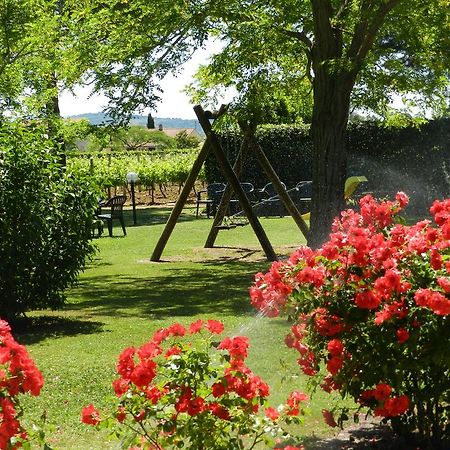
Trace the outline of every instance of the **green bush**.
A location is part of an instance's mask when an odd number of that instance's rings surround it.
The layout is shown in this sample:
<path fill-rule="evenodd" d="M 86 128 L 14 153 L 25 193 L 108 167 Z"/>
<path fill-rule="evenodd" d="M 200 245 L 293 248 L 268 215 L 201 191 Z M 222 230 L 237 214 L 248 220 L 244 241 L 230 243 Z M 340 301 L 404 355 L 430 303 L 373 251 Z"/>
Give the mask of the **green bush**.
<path fill-rule="evenodd" d="M 53 309 L 60 307 L 65 301 L 64 290 L 72 284 L 94 250 L 91 240 L 97 194 L 91 183 L 83 176 L 67 172 L 59 163 L 59 156 L 55 154 L 55 146 L 40 129 L 27 129 L 18 125 L 10 125 L 0 128 L 0 234 L 0 316 L 10 319 L 29 310 L 49 307 Z"/>

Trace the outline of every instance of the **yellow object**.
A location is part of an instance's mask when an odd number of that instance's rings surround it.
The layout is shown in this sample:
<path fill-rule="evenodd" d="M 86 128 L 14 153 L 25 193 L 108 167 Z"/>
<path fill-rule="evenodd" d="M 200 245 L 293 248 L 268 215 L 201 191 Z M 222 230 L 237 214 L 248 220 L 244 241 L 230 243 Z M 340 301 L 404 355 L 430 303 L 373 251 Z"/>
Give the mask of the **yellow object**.
<path fill-rule="evenodd" d="M 352 176 L 346 179 L 344 190 L 344 197 L 346 200 L 351 197 L 361 182 L 366 182 L 368 181 L 366 177 L 364 176 Z"/>

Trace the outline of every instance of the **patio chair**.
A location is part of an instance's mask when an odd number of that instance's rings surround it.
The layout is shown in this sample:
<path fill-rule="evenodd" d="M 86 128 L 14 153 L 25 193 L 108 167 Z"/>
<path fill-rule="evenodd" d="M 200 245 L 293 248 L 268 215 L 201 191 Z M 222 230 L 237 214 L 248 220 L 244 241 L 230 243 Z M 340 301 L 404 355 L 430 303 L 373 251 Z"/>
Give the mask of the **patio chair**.
<path fill-rule="evenodd" d="M 215 216 L 221 198 L 225 189 L 225 183 L 209 183 L 206 190 L 202 190 L 197 193 L 196 212 L 196 218 L 198 218 L 200 205 L 202 204 L 206 205 L 206 209 L 207 219 L 210 215 Z M 202 194 L 206 194 L 206 198 L 202 198 Z"/>
<path fill-rule="evenodd" d="M 128 197 L 122 195 L 118 195 L 120 196 L 115 196 L 100 205 L 100 210 L 98 214 L 97 213 L 97 218 L 107 223 L 110 238 L 112 236 L 113 224 L 113 220 L 119 220 L 121 224 L 124 236 L 126 234 L 126 230 L 124 221 L 123 210 L 123 206 Z M 107 208 L 109 208 L 109 213 L 103 213 L 102 210 Z M 101 230 L 99 226 L 99 235 L 101 234 Z"/>
<path fill-rule="evenodd" d="M 251 204 L 255 203 L 256 198 L 255 197 L 255 190 L 253 184 L 249 182 L 240 182 L 241 187 L 245 194 Z M 230 212 L 229 210 L 230 215 L 233 215 L 239 213 L 242 209 L 242 208 L 238 199 L 234 198 L 233 197 L 230 201 Z"/>
<path fill-rule="evenodd" d="M 285 213 L 285 209 L 283 204 L 276 191 L 272 182 L 266 184 L 263 188 L 259 190 L 259 201 L 257 209 L 257 214 L 267 216 L 271 216 L 278 215 L 279 217 L 283 217 Z M 282 181 L 281 184 L 286 191 L 286 186 Z"/>
<path fill-rule="evenodd" d="M 311 179 L 306 181 L 302 181 L 298 182 L 294 188 L 289 191 L 292 199 L 300 213 L 303 214 L 310 211 L 311 202 L 312 194 L 312 183 Z"/>

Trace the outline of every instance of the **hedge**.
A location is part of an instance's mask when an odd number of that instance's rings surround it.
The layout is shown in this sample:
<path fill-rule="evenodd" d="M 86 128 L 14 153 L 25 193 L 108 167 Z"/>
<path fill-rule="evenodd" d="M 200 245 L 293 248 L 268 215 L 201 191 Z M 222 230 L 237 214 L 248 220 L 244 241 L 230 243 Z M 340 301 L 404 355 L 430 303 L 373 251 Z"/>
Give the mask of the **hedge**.
<path fill-rule="evenodd" d="M 362 122 L 349 125 L 347 140 L 348 158 L 347 176 L 364 175 L 369 179 L 364 189 L 373 193 L 378 197 L 390 196 L 401 189 L 412 198 L 408 213 L 423 214 L 431 201 L 437 198 L 444 198 L 450 196 L 450 117 L 429 122 L 420 126 L 404 128 L 386 128 L 371 122 Z M 261 127 L 257 130 L 256 138 L 283 182 L 289 187 L 293 187 L 298 181 L 312 179 L 312 143 L 307 126 L 274 125 Z M 252 155 L 246 155 L 241 180 L 253 183 L 256 187 L 261 188 L 269 181 Z M 230 160 L 234 161 L 239 150 L 242 135 L 234 129 L 219 133 L 223 147 Z M 205 175 L 207 182 L 222 182 L 224 178 L 217 165 L 214 157 L 211 153 L 205 165 Z"/>

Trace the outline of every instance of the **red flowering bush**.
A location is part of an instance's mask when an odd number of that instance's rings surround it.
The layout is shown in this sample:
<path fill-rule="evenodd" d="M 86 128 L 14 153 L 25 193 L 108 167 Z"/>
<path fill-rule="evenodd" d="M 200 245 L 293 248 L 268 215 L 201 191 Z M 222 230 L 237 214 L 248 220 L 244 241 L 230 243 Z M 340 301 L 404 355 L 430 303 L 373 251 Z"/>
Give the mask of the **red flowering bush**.
<path fill-rule="evenodd" d="M 117 365 L 118 378 L 112 383 L 117 399 L 109 417 L 102 419 L 100 412 L 91 404 L 82 410 L 82 422 L 98 427 L 113 428 L 113 434 L 121 438 L 122 448 L 169 449 L 181 447 L 198 450 L 252 449 L 259 441 L 272 446 L 277 439 L 285 440 L 290 437 L 282 428 L 282 423 L 299 423 L 303 403 L 308 399 L 304 393 L 292 392 L 285 405 L 275 408 L 267 406 L 269 386 L 246 366 L 245 361 L 248 351 L 248 339 L 242 336 L 226 337 L 217 342 L 215 338 L 223 332 L 223 323 L 212 320 L 205 322 L 199 320 L 186 329 L 180 323 L 157 331 L 150 341 L 138 348 L 131 347 L 124 350 L 119 357 Z M 294 450 L 300 447 L 289 446 L 284 448 Z M 195 345 L 191 343 L 190 339 L 195 339 Z"/>
<path fill-rule="evenodd" d="M 408 227 L 395 217 L 408 202 L 406 194 L 398 193 L 395 201 L 376 202 L 370 195 L 360 200 L 360 213 L 351 210 L 345 211 L 340 219 L 336 219 L 328 242 L 316 251 L 301 246 L 286 262 L 275 262 L 267 274 L 257 273 L 250 295 L 254 306 L 272 316 L 284 313 L 296 320 L 285 343 L 299 353 L 298 363 L 305 374 L 312 376 L 326 392 L 339 391 L 343 398 L 349 394 L 363 408 L 388 420 L 400 430 L 407 432 L 417 430 L 423 439 L 442 441 L 450 437 L 450 317 L 450 200 L 435 201 L 430 210 L 436 224 L 426 219 Z M 324 417 L 329 425 L 337 425 L 331 411 L 324 411 Z M 348 410 L 341 410 L 340 422 L 348 416 Z"/>
<path fill-rule="evenodd" d="M 28 435 L 26 431 L 20 423 L 19 418 L 22 412 L 18 395 L 25 393 L 29 393 L 34 396 L 38 396 L 43 385 L 43 377 L 33 361 L 28 354 L 24 346 L 17 343 L 11 334 L 11 330 L 7 322 L 0 320 L 0 449 L 15 449 L 24 446 L 28 441 Z"/>

